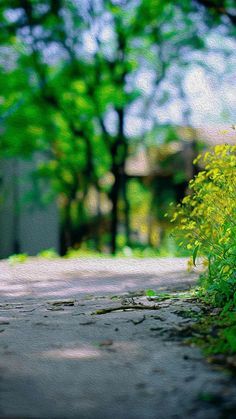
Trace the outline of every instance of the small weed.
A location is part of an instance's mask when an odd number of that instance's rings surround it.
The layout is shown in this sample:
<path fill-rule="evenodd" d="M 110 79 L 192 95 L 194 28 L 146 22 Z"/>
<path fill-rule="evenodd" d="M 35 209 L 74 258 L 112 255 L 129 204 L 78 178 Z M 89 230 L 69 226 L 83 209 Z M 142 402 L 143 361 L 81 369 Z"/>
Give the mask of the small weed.
<path fill-rule="evenodd" d="M 11 265 L 18 263 L 22 263 L 26 262 L 27 258 L 28 260 L 28 255 L 26 253 L 23 253 L 19 254 L 14 254 L 8 257 L 8 260 Z"/>
<path fill-rule="evenodd" d="M 54 259 L 60 256 L 58 254 L 55 250 L 56 249 L 51 248 L 49 249 L 44 250 L 40 252 L 39 252 L 37 256 L 42 258 L 49 259 Z"/>

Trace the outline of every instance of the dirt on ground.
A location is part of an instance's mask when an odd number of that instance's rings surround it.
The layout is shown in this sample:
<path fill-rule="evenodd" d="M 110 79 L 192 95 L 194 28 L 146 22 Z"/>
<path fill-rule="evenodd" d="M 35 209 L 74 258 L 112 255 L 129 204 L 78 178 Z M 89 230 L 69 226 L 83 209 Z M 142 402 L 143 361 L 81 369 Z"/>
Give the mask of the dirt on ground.
<path fill-rule="evenodd" d="M 24 263 L 11 265 L 8 261 L 0 262 L 0 414 L 1 419 L 55 419 L 173 419 L 232 419 L 236 417 L 236 383 L 233 375 L 206 362 L 199 348 L 186 344 L 186 340 L 193 335 L 193 326 L 203 308 L 184 293 L 196 283 L 197 275 L 186 273 L 186 259 L 165 258 L 161 259 L 72 259 L 42 260 L 33 258 Z M 146 289 L 153 289 L 161 293 L 171 293 L 167 298 L 146 298 Z"/>

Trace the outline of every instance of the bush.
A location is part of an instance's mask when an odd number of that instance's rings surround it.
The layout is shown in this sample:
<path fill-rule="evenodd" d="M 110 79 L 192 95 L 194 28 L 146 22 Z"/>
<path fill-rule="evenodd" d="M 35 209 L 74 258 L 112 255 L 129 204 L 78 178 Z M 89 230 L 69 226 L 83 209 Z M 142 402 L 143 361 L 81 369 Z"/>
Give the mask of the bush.
<path fill-rule="evenodd" d="M 54 259 L 59 257 L 58 253 L 56 252 L 54 248 L 48 248 L 50 249 L 41 250 L 43 251 L 39 252 L 37 256 L 42 258 L 49 259 Z"/>
<path fill-rule="evenodd" d="M 202 283 L 214 303 L 218 306 L 225 306 L 228 308 L 236 307 L 236 204 L 236 146 L 222 145 L 217 145 L 209 151 L 204 156 L 199 155 L 195 162 L 203 165 L 203 170 L 189 183 L 189 195 L 184 198 L 181 204 L 178 204 L 177 209 L 174 213 L 171 221 L 175 223 L 175 234 L 179 240 L 179 245 L 183 246 L 192 251 L 192 262 L 194 265 L 197 255 L 202 255 L 206 269 L 202 277 Z"/>
<path fill-rule="evenodd" d="M 19 263 L 23 263 L 27 261 L 28 257 L 27 253 L 20 253 L 18 254 L 14 254 L 8 257 L 8 260 L 11 265 L 13 265 Z"/>

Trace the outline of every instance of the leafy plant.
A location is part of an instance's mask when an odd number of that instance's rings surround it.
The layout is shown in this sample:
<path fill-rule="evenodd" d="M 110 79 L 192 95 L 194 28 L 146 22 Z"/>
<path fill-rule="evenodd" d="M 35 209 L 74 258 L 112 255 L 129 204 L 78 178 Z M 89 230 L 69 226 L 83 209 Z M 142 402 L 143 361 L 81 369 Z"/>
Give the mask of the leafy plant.
<path fill-rule="evenodd" d="M 28 257 L 29 256 L 25 253 L 20 253 L 22 254 L 14 254 L 10 256 L 9 256 L 8 260 L 10 264 L 22 263 L 26 261 Z"/>
<path fill-rule="evenodd" d="M 146 289 L 146 296 L 149 297 L 156 297 L 157 293 L 153 290 L 152 289 L 148 289 L 147 291 Z"/>
<path fill-rule="evenodd" d="M 190 193 L 182 201 L 174 212 L 171 221 L 175 223 L 175 234 L 178 238 L 180 245 L 192 251 L 192 264 L 195 265 L 197 257 L 202 255 L 205 268 L 205 272 L 201 277 L 201 282 L 214 303 L 218 306 L 224 307 L 231 309 L 236 307 L 236 210 L 235 202 L 236 180 L 236 146 L 224 145 L 217 145 L 203 155 L 199 155 L 195 162 L 203 165 L 203 169 L 198 174 L 189 184 Z"/>
<path fill-rule="evenodd" d="M 50 249 L 46 249 L 40 252 L 39 252 L 37 256 L 42 258 L 49 259 L 54 259 L 58 257 L 59 256 L 57 252 L 56 253 L 55 249 L 51 248 Z"/>

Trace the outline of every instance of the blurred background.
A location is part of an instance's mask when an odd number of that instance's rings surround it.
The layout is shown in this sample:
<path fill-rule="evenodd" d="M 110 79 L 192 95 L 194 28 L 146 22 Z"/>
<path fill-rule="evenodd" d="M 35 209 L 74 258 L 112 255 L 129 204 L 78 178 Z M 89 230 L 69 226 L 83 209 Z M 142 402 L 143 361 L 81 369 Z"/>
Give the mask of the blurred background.
<path fill-rule="evenodd" d="M 179 202 L 187 191 L 188 182 L 200 169 L 191 163 L 200 151 L 218 143 L 235 143 L 236 139 L 236 53 L 236 9 L 234 0 L 12 0 L 0 0 L 0 258 L 19 253 L 37 254 L 42 250 L 52 248 L 60 254 L 86 254 L 98 252 L 130 256 L 178 255 L 179 251 L 170 235 L 169 221 L 164 216 L 171 202 Z"/>

